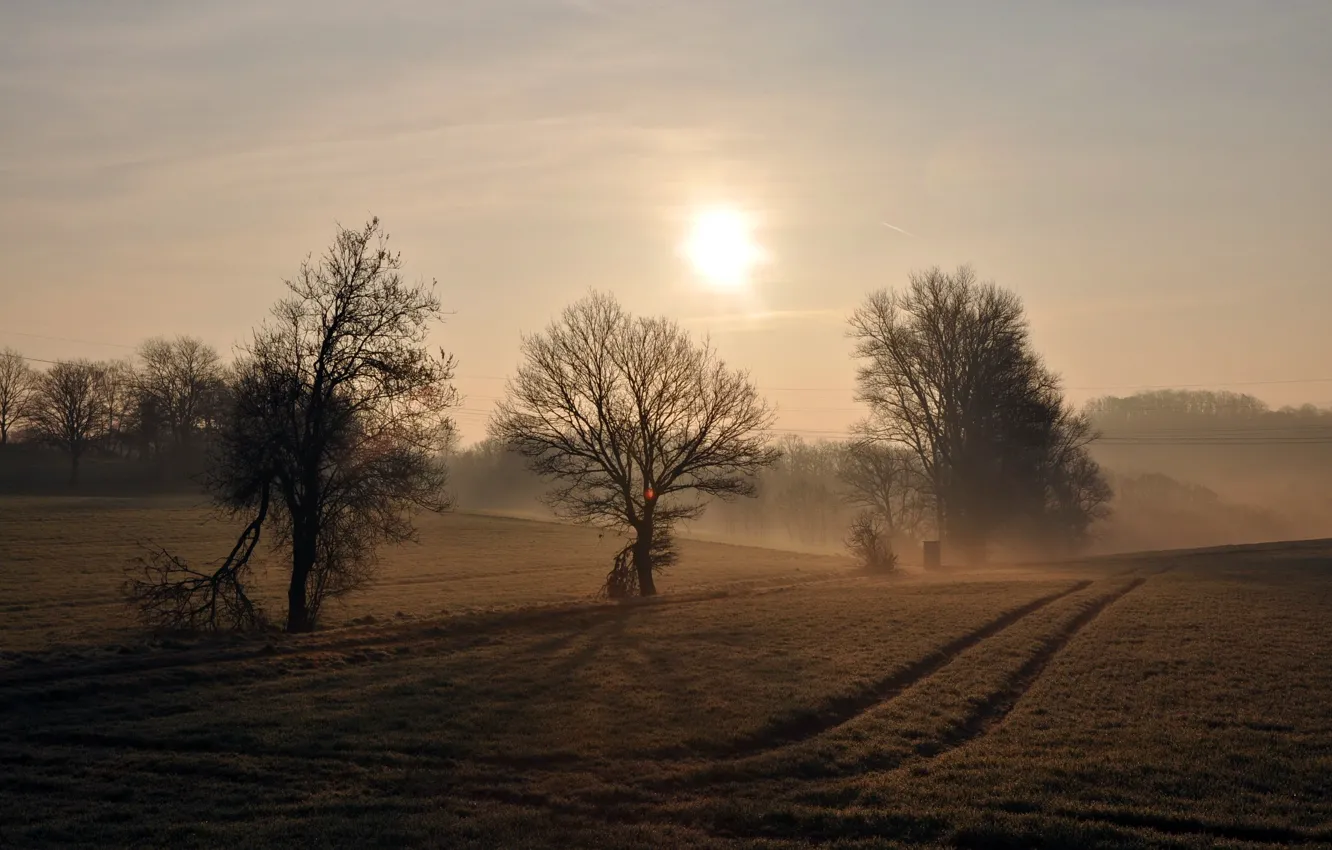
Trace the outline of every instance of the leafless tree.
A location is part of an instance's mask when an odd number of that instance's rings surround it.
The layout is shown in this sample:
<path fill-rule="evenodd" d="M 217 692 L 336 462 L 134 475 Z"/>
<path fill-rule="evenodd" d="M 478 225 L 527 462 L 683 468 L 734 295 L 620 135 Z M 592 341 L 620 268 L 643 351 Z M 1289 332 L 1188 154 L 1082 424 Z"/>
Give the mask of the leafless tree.
<path fill-rule="evenodd" d="M 827 543 L 826 532 L 839 524 L 838 516 L 844 508 L 840 495 L 841 488 L 837 475 L 838 462 L 844 448 L 840 444 L 824 441 L 808 442 L 796 435 L 785 435 L 776 442 L 782 455 L 780 460 L 758 476 L 758 501 L 768 501 L 791 539 L 821 545 Z"/>
<path fill-rule="evenodd" d="M 871 406 L 870 432 L 876 439 L 907 446 L 919 461 L 935 504 L 937 528 L 973 556 L 978 556 L 996 527 L 1015 518 L 1014 510 L 1044 510 L 1049 477 L 1040 473 L 1051 465 L 1063 403 L 1058 381 L 1032 350 L 1022 302 L 1013 293 L 978 281 L 970 268 L 964 267 L 951 275 L 936 269 L 913 275 L 905 292 L 880 291 L 871 295 L 851 318 L 851 331 L 862 366 L 858 369 L 859 399 Z"/>
<path fill-rule="evenodd" d="M 71 465 L 70 486 L 77 484 L 81 459 L 104 436 L 106 425 L 105 370 L 102 365 L 83 360 L 57 362 L 39 377 L 33 399 L 31 418 L 33 430 L 39 440 L 62 450 L 69 456 Z"/>
<path fill-rule="evenodd" d="M 845 487 L 847 501 L 867 511 L 881 521 L 890 539 L 907 538 L 918 539 L 931 506 L 930 487 L 917 456 L 908 448 L 875 439 L 871 430 L 861 426 L 857 435 L 847 442 L 839 458 L 838 475 Z"/>
<path fill-rule="evenodd" d="M 700 516 L 709 497 L 729 498 L 754 494 L 753 474 L 776 461 L 780 454 L 766 439 L 774 416 L 745 373 L 727 368 L 707 342 L 697 343 L 675 323 L 663 318 L 632 317 L 609 295 L 595 293 L 567 308 L 544 332 L 523 338 L 522 362 L 490 424 L 490 434 L 527 458 L 534 471 L 558 482 L 548 496 L 551 506 L 565 518 L 632 532 L 632 539 L 608 580 L 607 591 L 635 587 L 642 596 L 655 594 L 654 570 L 670 552 L 670 533 L 676 522 Z"/>
<path fill-rule="evenodd" d="M 7 348 L 0 352 L 0 445 L 8 444 L 11 433 L 29 418 L 34 398 L 38 376 L 23 356 L 16 351 Z"/>
<path fill-rule="evenodd" d="M 453 429 L 448 413 L 459 397 L 452 386 L 453 358 L 425 350 L 425 338 L 442 311 L 432 287 L 405 284 L 399 254 L 390 251 L 378 218 L 359 230 L 340 229 L 330 249 L 317 260 L 308 259 L 287 286 L 291 294 L 275 306 L 272 321 L 257 331 L 238 359 L 229 408 L 221 423 L 206 480 L 219 508 L 249 520 L 232 554 L 223 563 L 229 583 L 243 580 L 265 519 L 273 528 L 272 541 L 291 550 L 286 629 L 299 632 L 314 628 L 323 602 L 362 586 L 370 579 L 379 545 L 413 539 L 412 510 L 448 508 L 441 451 Z M 160 571 L 148 583 L 172 584 L 171 570 Z M 202 572 L 189 577 L 205 596 L 212 585 L 196 581 Z M 178 596 L 162 593 L 169 605 L 180 605 Z M 197 610 L 199 605 L 187 599 L 183 610 Z"/>
<path fill-rule="evenodd" d="M 1187 419 L 1189 424 L 1195 427 L 1210 418 L 1225 420 L 1230 425 L 1261 418 L 1271 413 L 1269 406 L 1255 396 L 1228 391 L 1164 389 L 1140 392 L 1125 398 L 1110 396 L 1093 399 L 1086 404 L 1086 411 L 1090 415 L 1119 427 L 1129 426 L 1145 420 L 1160 426 L 1163 419 Z"/>
<path fill-rule="evenodd" d="M 167 432 L 174 447 L 179 450 L 187 448 L 209 417 L 217 413 L 214 409 L 222 389 L 224 371 L 217 351 L 197 338 L 180 336 L 174 339 L 156 338 L 147 341 L 139 348 L 138 388 L 140 404 L 153 411 L 157 425 Z"/>
<path fill-rule="evenodd" d="M 131 448 L 129 437 L 137 425 L 138 407 L 136 384 L 137 378 L 133 363 L 127 360 L 114 360 L 99 362 L 102 401 L 103 423 L 100 428 L 103 446 L 107 449 L 127 454 Z"/>
<path fill-rule="evenodd" d="M 846 546 L 853 556 L 868 570 L 874 572 L 894 572 L 898 563 L 898 557 L 893 550 L 892 533 L 878 514 L 872 510 L 865 510 L 858 514 L 853 520 L 846 538 Z"/>

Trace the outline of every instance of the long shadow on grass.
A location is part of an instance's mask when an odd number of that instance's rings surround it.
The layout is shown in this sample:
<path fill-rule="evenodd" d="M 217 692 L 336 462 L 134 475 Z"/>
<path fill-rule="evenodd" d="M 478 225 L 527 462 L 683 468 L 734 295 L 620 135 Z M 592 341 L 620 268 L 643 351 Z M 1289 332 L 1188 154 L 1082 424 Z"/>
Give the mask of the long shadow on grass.
<path fill-rule="evenodd" d="M 186 668 L 205 668 L 211 678 L 222 665 L 316 653 L 360 651 L 377 647 L 419 646 L 425 649 L 467 637 L 516 628 L 558 627 L 571 619 L 582 627 L 627 616 L 655 613 L 664 608 L 710 602 L 734 595 L 749 595 L 754 591 L 715 591 L 673 594 L 611 603 L 592 601 L 528 606 L 510 610 L 477 612 L 403 624 L 392 623 L 364 629 L 342 629 L 297 636 L 276 633 L 234 637 L 198 637 L 163 642 L 159 647 L 124 646 L 120 655 L 106 655 L 106 647 L 79 647 L 86 654 L 47 660 L 42 653 L 25 654 L 21 663 L 0 667 L 0 694 L 7 688 L 71 681 L 85 683 L 94 678 L 136 676 L 147 671 Z"/>
<path fill-rule="evenodd" d="M 937 671 L 963 652 L 1010 627 L 1027 616 L 1058 600 L 1087 588 L 1093 582 L 1083 580 L 1062 591 L 1042 597 L 1006 613 L 973 631 L 945 644 L 924 657 L 857 692 L 831 698 L 819 706 L 775 720 L 756 731 L 726 744 L 701 748 L 706 754 L 723 757 L 743 757 L 798 743 L 828 732 L 846 723 L 875 706 L 889 700 Z"/>

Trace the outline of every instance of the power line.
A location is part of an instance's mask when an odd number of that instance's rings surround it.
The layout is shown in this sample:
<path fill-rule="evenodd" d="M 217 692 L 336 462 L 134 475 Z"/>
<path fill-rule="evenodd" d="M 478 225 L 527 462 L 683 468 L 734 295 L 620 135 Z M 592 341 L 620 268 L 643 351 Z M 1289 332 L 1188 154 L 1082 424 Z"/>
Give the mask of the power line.
<path fill-rule="evenodd" d="M 1225 437 L 1277 435 L 1284 434 L 1303 436 L 1302 432 L 1322 433 L 1332 435 L 1332 417 L 1328 417 L 1328 422 L 1291 425 L 1254 426 L 1192 427 L 1173 427 L 1167 426 L 1142 429 L 1121 429 L 1108 432 L 1119 437 L 1158 436 L 1196 436 L 1200 437 L 1215 436 Z"/>
<path fill-rule="evenodd" d="M 1067 386 L 1062 389 L 1076 391 L 1203 389 L 1246 386 L 1260 386 L 1322 384 L 1332 383 L 1332 377 L 1311 377 L 1311 378 L 1238 381 L 1219 381 L 1188 383 L 1097 385 Z M 127 344 L 0 329 L 0 333 L 32 338 L 135 350 L 138 346 Z M 811 386 L 761 386 L 762 392 L 801 392 L 856 393 L 857 387 Z M 454 376 L 457 380 L 502 381 L 508 380 L 508 376 L 490 375 L 463 375 Z M 37 362 L 50 363 L 57 362 L 37 358 L 24 358 Z"/>
<path fill-rule="evenodd" d="M 1244 386 L 1293 385 L 1332 383 L 1332 377 L 1315 377 L 1317 378 L 1278 379 L 1247 381 L 1219 381 L 1196 383 L 1099 385 L 1063 386 L 1064 391 L 1155 390 L 1186 389 L 1202 389 Z M 800 392 L 855 393 L 858 388 L 852 387 L 764 386 L 759 387 L 763 392 Z"/>
<path fill-rule="evenodd" d="M 0 334 L 7 334 L 32 338 L 76 343 L 130 349 L 136 349 L 136 346 L 108 342 L 38 334 L 0 329 Z M 51 361 L 38 361 L 42 362 L 53 362 Z"/>
<path fill-rule="evenodd" d="M 1136 437 L 1103 437 L 1098 441 L 1100 445 L 1146 446 L 1265 446 L 1288 445 L 1332 445 L 1332 433 L 1319 437 Z"/>
<path fill-rule="evenodd" d="M 1087 385 L 1063 387 L 1064 390 L 1081 391 L 1198 389 L 1252 386 L 1318 384 L 1332 383 L 1332 377 L 1316 377 L 1295 379 L 1278 379 L 1247 381 L 1221 381 L 1190 383 L 1152 384 Z M 856 393 L 857 387 L 817 386 L 759 386 L 762 392 L 812 392 L 835 393 Z M 501 381 L 507 380 L 506 376 L 480 375 L 457 375 L 459 380 L 478 380 Z"/>
<path fill-rule="evenodd" d="M 1106 434 L 1095 442 L 1100 445 L 1134 447 L 1197 446 L 1307 446 L 1332 445 L 1332 425 L 1302 425 L 1263 427 L 1255 426 L 1198 430 L 1181 427 L 1160 427 L 1136 433 Z M 857 435 L 847 431 L 835 429 L 773 428 L 769 432 L 776 436 L 798 436 L 825 439 L 851 439 Z M 459 407 L 451 410 L 451 415 L 468 418 L 471 425 L 490 417 L 492 410 L 469 407 Z M 27 361 L 54 364 L 58 362 L 18 355 Z M 813 411 L 833 409 L 807 408 Z"/>
<path fill-rule="evenodd" d="M 1332 383 L 1332 377 L 1326 378 L 1279 379 L 1251 381 L 1218 381 L 1207 383 L 1187 383 L 1148 385 L 1118 385 L 1065 387 L 1066 390 L 1161 390 L 1184 389 L 1206 389 L 1220 387 L 1290 385 Z"/>

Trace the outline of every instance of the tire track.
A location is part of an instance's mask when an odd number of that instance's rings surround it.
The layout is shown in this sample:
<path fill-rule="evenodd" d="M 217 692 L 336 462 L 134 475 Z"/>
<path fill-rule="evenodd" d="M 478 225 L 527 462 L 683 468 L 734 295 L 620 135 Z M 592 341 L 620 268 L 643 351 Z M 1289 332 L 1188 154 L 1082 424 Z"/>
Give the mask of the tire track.
<path fill-rule="evenodd" d="M 745 758 L 805 741 L 838 728 L 877 706 L 887 702 L 930 676 L 969 649 L 1007 629 L 1038 610 L 1089 587 L 1093 581 L 1083 579 L 1064 590 L 1033 600 L 946 644 L 859 692 L 830 699 L 812 711 L 775 721 L 753 733 L 723 745 L 701 750 L 701 754 L 727 758 Z M 659 755 L 679 755 L 673 752 Z"/>
<path fill-rule="evenodd" d="M 1006 679 L 1001 687 L 986 697 L 972 713 L 934 742 L 917 746 L 917 753 L 925 759 L 936 758 L 987 734 L 1004 720 L 1020 700 L 1034 685 L 1050 662 L 1061 652 L 1064 647 L 1109 606 L 1143 585 L 1147 579 L 1139 576 L 1119 589 L 1096 599 L 1086 606 L 1083 611 L 1042 642 L 1040 649 Z M 912 759 L 895 769 L 900 771 L 919 765 L 919 759 Z"/>

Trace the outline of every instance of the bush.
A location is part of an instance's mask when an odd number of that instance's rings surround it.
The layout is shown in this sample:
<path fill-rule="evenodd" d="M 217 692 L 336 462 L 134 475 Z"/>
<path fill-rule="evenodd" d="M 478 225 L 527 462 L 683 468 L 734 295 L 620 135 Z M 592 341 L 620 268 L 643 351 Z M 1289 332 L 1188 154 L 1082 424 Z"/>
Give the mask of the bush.
<path fill-rule="evenodd" d="M 853 521 L 845 543 L 852 554 L 868 571 L 882 573 L 894 572 L 897 568 L 898 559 L 892 548 L 890 536 L 877 516 L 870 512 L 865 512 L 858 515 Z"/>

